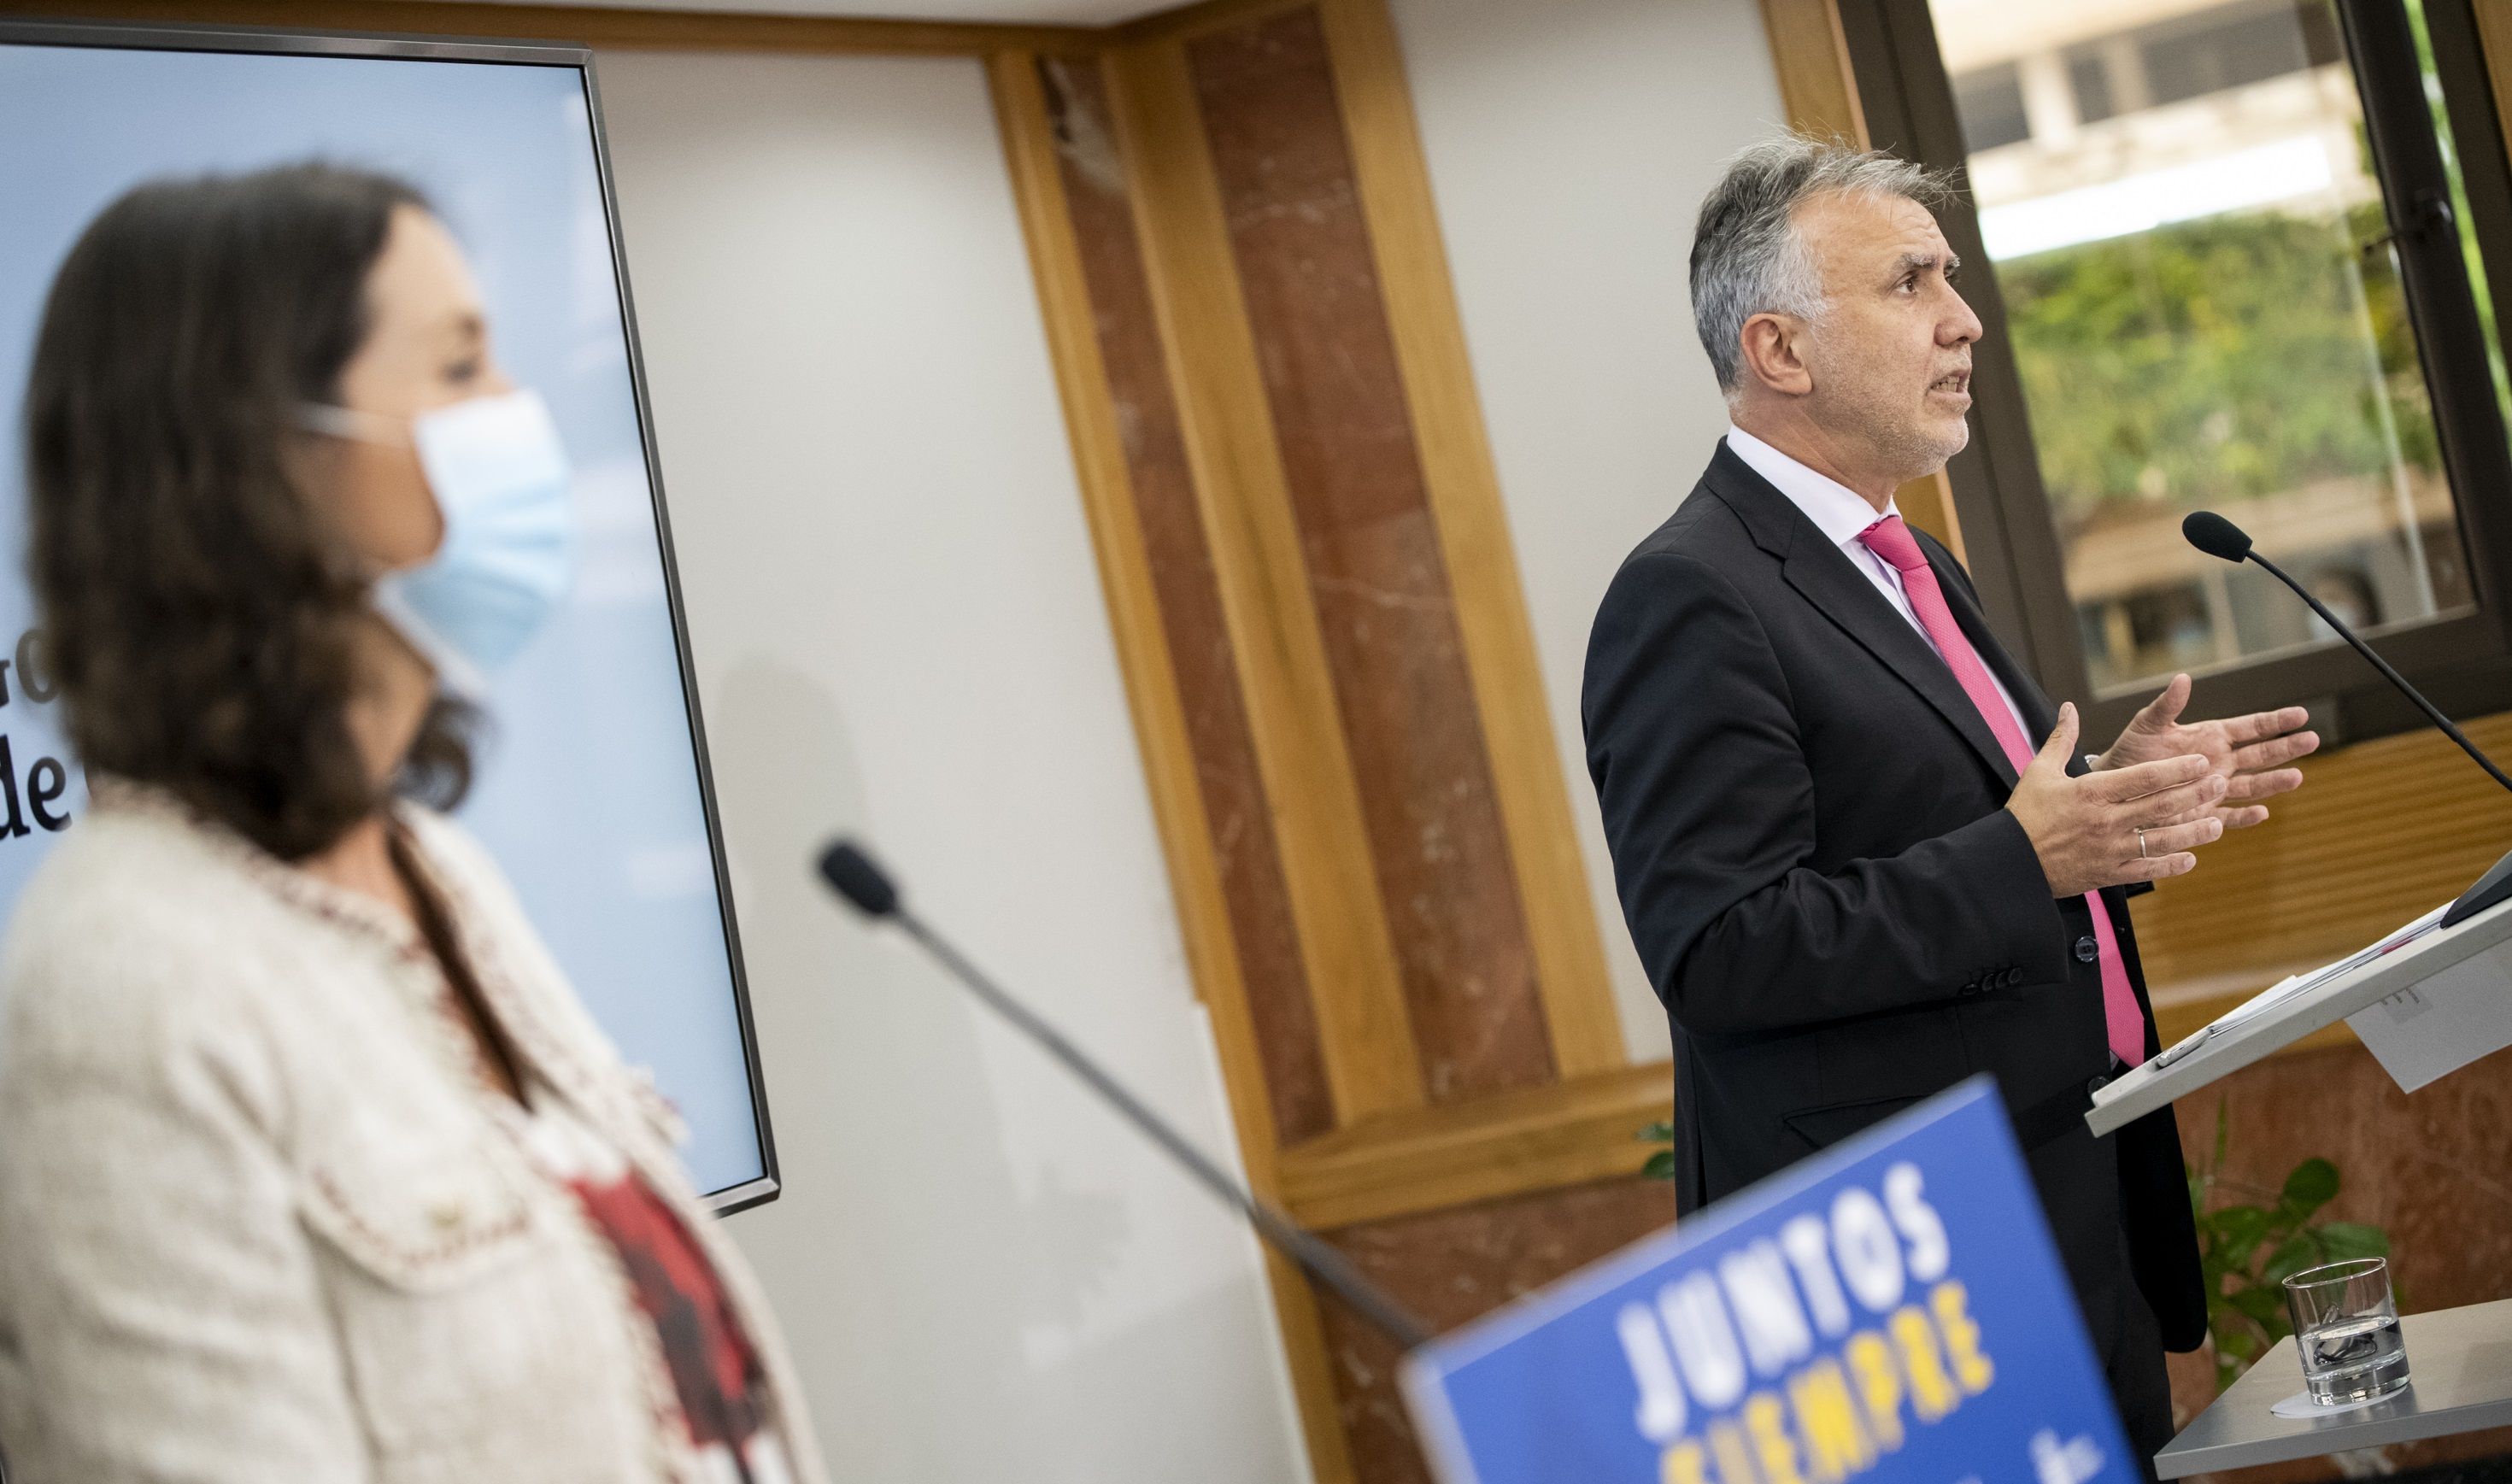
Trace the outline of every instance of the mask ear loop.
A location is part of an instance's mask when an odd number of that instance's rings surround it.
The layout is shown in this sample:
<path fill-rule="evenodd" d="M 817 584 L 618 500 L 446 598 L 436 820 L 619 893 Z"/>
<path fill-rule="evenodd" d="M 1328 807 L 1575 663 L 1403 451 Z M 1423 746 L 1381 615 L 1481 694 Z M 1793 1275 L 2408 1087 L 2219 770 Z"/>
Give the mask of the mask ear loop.
<path fill-rule="evenodd" d="M 292 419 L 300 430 L 346 441 L 400 448 L 412 447 L 412 441 L 399 420 L 386 415 L 334 405 L 300 403 L 291 409 Z M 359 571 L 359 580 L 373 582 L 387 574 L 384 568 L 370 568 Z"/>
<path fill-rule="evenodd" d="M 374 412 L 326 404 L 302 403 L 293 409 L 294 421 L 303 430 L 345 440 L 394 447 L 410 447 L 412 441 L 405 420 Z"/>
<path fill-rule="evenodd" d="M 476 705 L 484 703 L 489 693 L 487 679 L 467 659 L 437 640 L 424 620 L 407 603 L 392 580 L 396 572 L 372 571 L 365 574 L 371 605 L 380 617 L 433 668 L 441 687 L 456 698 Z M 404 421 L 390 416 L 337 406 L 307 403 L 294 406 L 294 420 L 303 430 L 339 439 L 399 448 L 411 448 L 413 442 Z"/>

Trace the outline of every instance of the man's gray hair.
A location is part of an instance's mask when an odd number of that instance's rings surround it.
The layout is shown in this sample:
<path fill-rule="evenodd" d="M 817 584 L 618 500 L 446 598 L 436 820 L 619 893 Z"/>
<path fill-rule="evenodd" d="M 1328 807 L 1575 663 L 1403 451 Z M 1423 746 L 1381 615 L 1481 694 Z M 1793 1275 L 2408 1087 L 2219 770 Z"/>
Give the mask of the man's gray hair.
<path fill-rule="evenodd" d="M 1906 198 L 1934 211 L 1952 198 L 1949 179 L 1883 151 L 1857 149 L 1835 140 L 1791 135 L 1748 147 L 1734 157 L 1701 206 L 1690 260 L 1691 295 L 1696 327 L 1722 388 L 1732 400 L 1742 387 L 1741 331 L 1750 317 L 1770 311 L 1815 321 L 1825 308 L 1820 273 L 1792 218 L 1797 208 L 1814 197 L 1833 192 Z"/>

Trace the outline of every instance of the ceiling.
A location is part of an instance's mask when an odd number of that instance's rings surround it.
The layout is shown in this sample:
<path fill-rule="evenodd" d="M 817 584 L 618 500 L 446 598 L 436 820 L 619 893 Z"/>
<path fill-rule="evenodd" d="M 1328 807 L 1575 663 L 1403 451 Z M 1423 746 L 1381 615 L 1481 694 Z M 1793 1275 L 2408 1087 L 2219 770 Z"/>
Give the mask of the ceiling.
<path fill-rule="evenodd" d="M 558 0 L 562 3 L 597 4 L 638 9 L 697 10 L 765 14 L 1018 23 L 1108 24 L 1171 7 L 1182 0 Z"/>

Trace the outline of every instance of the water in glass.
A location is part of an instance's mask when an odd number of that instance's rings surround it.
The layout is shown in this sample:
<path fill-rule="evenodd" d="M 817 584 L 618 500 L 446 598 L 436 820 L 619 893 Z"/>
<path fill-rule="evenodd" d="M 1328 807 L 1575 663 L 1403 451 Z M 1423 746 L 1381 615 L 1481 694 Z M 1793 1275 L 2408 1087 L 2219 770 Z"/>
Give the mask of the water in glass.
<path fill-rule="evenodd" d="M 2410 1373 L 2385 1260 L 2369 1258 L 2308 1269 L 2286 1278 L 2285 1287 L 2308 1392 L 2314 1403 L 2334 1406 L 2382 1397 L 2407 1386 Z"/>
<path fill-rule="evenodd" d="M 2377 1315 L 2339 1322 L 2300 1336 L 2306 1384 L 2313 1400 L 2321 1405 L 2335 1405 L 2381 1396 L 2404 1386 L 2409 1377 L 2407 1356 L 2396 1317 Z"/>

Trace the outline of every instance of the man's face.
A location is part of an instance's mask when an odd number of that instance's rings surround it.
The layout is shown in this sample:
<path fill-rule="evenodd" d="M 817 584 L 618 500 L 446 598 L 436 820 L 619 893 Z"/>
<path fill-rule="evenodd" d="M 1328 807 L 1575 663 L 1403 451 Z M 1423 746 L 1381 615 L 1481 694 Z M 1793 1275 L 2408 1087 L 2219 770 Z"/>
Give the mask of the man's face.
<path fill-rule="evenodd" d="M 1982 328 L 1950 280 L 1958 264 L 1928 209 L 1902 197 L 1833 193 L 1804 203 L 1794 221 L 1820 276 L 1828 308 L 1820 323 L 1806 329 L 1799 343 L 1811 385 L 1806 410 L 1816 423 L 1864 446 L 1878 467 L 1898 481 L 1930 475 L 1966 445 L 1972 348 Z"/>

